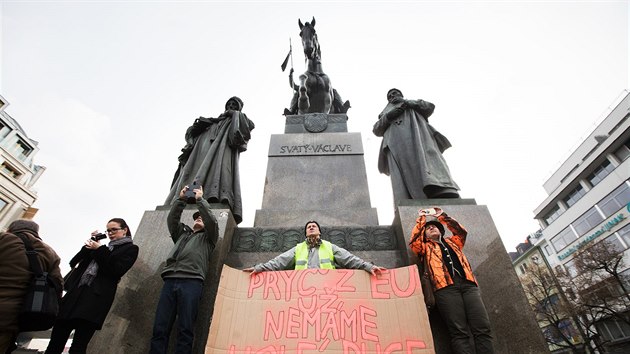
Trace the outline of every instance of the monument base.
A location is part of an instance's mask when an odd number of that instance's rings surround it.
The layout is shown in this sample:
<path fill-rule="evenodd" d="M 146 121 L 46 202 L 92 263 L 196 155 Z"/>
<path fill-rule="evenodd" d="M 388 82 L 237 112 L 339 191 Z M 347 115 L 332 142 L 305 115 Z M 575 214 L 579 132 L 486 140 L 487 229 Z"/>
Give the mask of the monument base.
<path fill-rule="evenodd" d="M 487 207 L 475 203 L 474 199 L 428 199 L 426 200 L 400 200 L 397 207 L 393 226 L 401 231 L 407 245 L 417 218 L 419 209 L 439 207 L 462 224 L 468 230 L 464 252 L 470 263 L 474 274 L 478 282 L 482 297 L 490 319 L 496 353 L 548 353 L 548 347 L 529 304 L 525 294 Z M 439 309 L 434 309 L 429 314 L 436 352 L 440 354 L 451 354 L 450 339 L 446 327 L 439 314 Z M 407 246 L 410 263 L 418 263 L 418 258 Z M 450 236 L 450 230 L 445 235 Z"/>

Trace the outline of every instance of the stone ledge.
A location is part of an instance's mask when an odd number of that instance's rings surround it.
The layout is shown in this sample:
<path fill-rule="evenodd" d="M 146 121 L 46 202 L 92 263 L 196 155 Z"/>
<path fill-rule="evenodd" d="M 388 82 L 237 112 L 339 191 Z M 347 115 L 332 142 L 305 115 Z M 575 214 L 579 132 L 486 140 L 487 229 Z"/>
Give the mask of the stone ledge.
<path fill-rule="evenodd" d="M 400 246 L 398 244 L 394 230 L 391 226 L 369 226 L 365 227 L 322 227 L 322 238 L 350 251 L 369 251 L 398 250 Z M 232 252 L 283 252 L 293 247 L 298 243 L 304 240 L 304 228 L 238 228 L 235 232 L 232 242 Z"/>

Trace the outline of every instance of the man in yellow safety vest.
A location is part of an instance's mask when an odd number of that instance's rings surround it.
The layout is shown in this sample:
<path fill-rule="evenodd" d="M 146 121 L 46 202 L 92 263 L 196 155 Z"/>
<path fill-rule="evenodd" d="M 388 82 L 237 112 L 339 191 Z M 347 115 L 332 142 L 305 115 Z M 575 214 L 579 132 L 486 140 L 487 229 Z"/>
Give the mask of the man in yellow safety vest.
<path fill-rule="evenodd" d="M 294 247 L 265 263 L 256 264 L 256 266 L 244 269 L 244 271 L 254 274 L 266 271 L 289 270 L 293 269 L 297 270 L 314 268 L 325 269 L 334 269 L 338 268 L 349 269 L 362 269 L 374 275 L 386 269 L 365 261 L 346 250 L 328 241 L 320 239 L 321 233 L 319 224 L 315 221 L 308 221 L 305 226 L 305 231 L 306 239 Z"/>

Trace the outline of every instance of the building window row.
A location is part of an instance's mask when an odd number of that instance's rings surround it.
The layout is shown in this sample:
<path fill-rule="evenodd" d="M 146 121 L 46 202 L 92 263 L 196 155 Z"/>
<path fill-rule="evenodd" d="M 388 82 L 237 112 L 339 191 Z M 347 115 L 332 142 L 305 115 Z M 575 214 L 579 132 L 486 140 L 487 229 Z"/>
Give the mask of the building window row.
<path fill-rule="evenodd" d="M 28 144 L 22 140 L 18 139 L 15 144 L 14 149 L 17 156 L 20 160 L 24 161 L 30 154 L 33 150 L 33 148 Z"/>
<path fill-rule="evenodd" d="M 552 238 L 551 242 L 556 252 L 559 252 L 579 238 L 587 233 L 630 202 L 630 189 L 629 185 L 630 181 L 626 181 L 597 203 L 574 221 L 557 235 Z"/>
<path fill-rule="evenodd" d="M 3 162 L 0 166 L 0 171 L 4 172 L 5 173 L 11 177 L 18 180 L 21 175 L 21 174 L 18 170 L 18 169 L 12 166 L 6 162 Z"/>
<path fill-rule="evenodd" d="M 586 180 L 592 188 L 598 184 L 616 168 L 608 159 L 605 159 L 593 172 L 586 177 Z M 581 185 L 578 185 L 563 198 L 561 199 L 568 209 L 569 208 L 582 198 L 588 191 Z M 557 205 L 541 218 L 547 227 L 549 225 L 565 212 Z M 613 152 L 616 158 L 621 162 L 630 157 L 630 139 L 625 141 L 623 145 Z"/>
<path fill-rule="evenodd" d="M 610 318 L 597 323 L 596 326 L 598 333 L 602 336 L 605 341 L 616 341 L 624 339 L 630 338 L 630 325 L 624 322 L 614 318 Z"/>
<path fill-rule="evenodd" d="M 624 161 L 628 158 L 630 157 L 630 137 L 621 147 L 614 152 L 614 154 L 619 161 Z"/>
<path fill-rule="evenodd" d="M 571 226 L 568 226 L 553 238 L 552 237 L 551 242 L 557 253 L 575 241 L 577 237 L 571 228 Z"/>
<path fill-rule="evenodd" d="M 587 179 L 591 186 L 595 186 L 609 174 L 614 170 L 614 167 L 607 158 L 601 165 L 597 167 L 595 171 L 588 176 L 587 175 Z"/>
<path fill-rule="evenodd" d="M 586 190 L 580 185 L 577 186 L 577 187 L 570 192 L 568 194 L 563 200 L 568 207 L 570 207 L 576 203 L 578 201 L 586 194 Z"/>
<path fill-rule="evenodd" d="M 554 208 L 543 217 L 543 218 L 548 226 L 549 225 L 560 216 L 563 212 L 557 204 Z"/>
<path fill-rule="evenodd" d="M 572 223 L 574 229 L 577 234 L 577 238 L 585 234 L 590 230 L 596 227 L 600 222 L 604 221 L 604 217 L 598 211 L 595 206 L 593 206 Z"/>

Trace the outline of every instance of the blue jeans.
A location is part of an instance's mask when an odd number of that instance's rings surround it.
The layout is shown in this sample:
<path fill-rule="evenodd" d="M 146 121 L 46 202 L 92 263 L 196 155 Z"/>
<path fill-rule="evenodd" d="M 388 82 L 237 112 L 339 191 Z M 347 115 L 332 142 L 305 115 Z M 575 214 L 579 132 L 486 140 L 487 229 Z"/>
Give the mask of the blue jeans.
<path fill-rule="evenodd" d="M 194 324 L 197 314 L 199 302 L 202 294 L 203 282 L 198 279 L 174 278 L 166 278 L 162 289 L 157 307 L 152 336 L 150 350 L 150 354 L 167 354 L 170 333 L 177 316 L 177 333 L 176 354 L 188 354 L 192 352 L 192 348 L 194 335 Z"/>
<path fill-rule="evenodd" d="M 453 279 L 454 284 L 441 289 L 435 292 L 436 304 L 443 319 L 447 326 L 451 339 L 452 349 L 454 353 L 461 354 L 490 354 L 494 353 L 489 319 L 484 305 L 482 301 L 479 289 L 476 285 L 456 275 Z M 474 351 L 471 345 L 469 335 L 469 330 L 472 335 L 474 340 Z"/>

